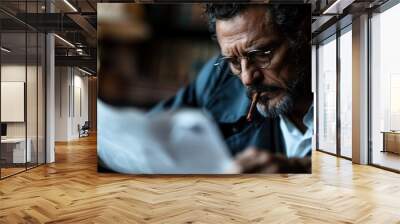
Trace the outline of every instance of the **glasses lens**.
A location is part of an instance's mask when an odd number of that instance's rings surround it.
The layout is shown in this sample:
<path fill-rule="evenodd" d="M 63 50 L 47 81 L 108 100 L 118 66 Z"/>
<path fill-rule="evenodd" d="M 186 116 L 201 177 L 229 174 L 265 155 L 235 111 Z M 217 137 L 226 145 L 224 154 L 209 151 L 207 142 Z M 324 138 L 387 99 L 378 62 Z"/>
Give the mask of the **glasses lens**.
<path fill-rule="evenodd" d="M 267 51 L 255 50 L 253 51 L 248 53 L 247 57 L 250 62 L 251 63 L 255 66 L 259 68 L 265 68 L 269 66 L 271 59 L 271 51 Z M 241 57 L 222 57 L 222 58 L 218 60 L 219 61 L 213 65 L 216 65 L 221 66 L 221 64 L 226 63 L 228 64 L 231 70 L 234 75 L 239 75 L 241 72 Z"/>
<path fill-rule="evenodd" d="M 249 54 L 249 57 L 254 64 L 259 68 L 266 68 L 270 63 L 270 51 L 254 51 L 256 52 L 252 52 L 250 56 Z"/>

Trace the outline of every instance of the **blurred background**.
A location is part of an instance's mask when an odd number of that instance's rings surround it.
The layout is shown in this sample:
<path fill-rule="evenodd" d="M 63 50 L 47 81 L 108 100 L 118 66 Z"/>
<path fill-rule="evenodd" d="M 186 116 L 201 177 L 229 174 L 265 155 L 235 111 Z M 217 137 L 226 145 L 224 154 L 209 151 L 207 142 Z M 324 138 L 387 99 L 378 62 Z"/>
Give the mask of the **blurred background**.
<path fill-rule="evenodd" d="M 103 3 L 98 5 L 98 60 L 99 90 L 98 97 L 107 103 L 117 106 L 132 106 L 149 109 L 158 102 L 174 95 L 178 89 L 192 81 L 206 61 L 218 53 L 218 47 L 216 42 L 212 40 L 208 27 L 207 20 L 204 14 L 204 6 L 200 4 L 161 5 L 141 4 L 117 4 Z"/>

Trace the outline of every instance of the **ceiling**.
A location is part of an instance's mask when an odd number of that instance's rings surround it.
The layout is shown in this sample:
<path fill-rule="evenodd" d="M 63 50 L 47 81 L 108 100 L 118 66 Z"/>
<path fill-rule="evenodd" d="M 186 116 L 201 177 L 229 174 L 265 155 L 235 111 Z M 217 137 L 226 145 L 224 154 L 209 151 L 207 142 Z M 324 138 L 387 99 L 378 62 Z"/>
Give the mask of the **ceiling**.
<path fill-rule="evenodd" d="M 12 0 L 1 0 L 0 5 L 0 17 L 3 45 L 13 49 L 15 55 L 24 54 L 25 48 L 25 41 L 24 34 L 25 30 L 44 32 L 53 32 L 57 34 L 62 38 L 76 46 L 72 49 L 70 44 L 56 37 L 56 56 L 59 56 L 55 63 L 64 64 L 79 65 L 80 60 L 94 71 L 96 70 L 96 60 L 97 54 L 96 50 L 97 40 L 97 3 L 110 2 L 134 2 L 129 0 L 123 1 L 119 0 L 47 0 L 47 6 L 45 0 L 28 0 L 24 1 Z M 372 4 L 380 5 L 386 0 L 339 0 L 340 4 L 335 4 L 335 0 L 284 0 L 284 2 L 297 3 L 309 3 L 312 5 L 313 23 L 313 36 L 317 36 L 324 30 L 342 16 L 322 13 L 334 5 L 335 9 L 343 11 L 345 7 L 355 9 L 368 7 Z M 28 54 L 35 51 L 35 43 L 28 43 Z M 152 2 L 151 0 L 143 0 L 138 2 L 147 3 Z M 278 2 L 282 3 L 283 1 L 270 0 L 270 2 Z"/>

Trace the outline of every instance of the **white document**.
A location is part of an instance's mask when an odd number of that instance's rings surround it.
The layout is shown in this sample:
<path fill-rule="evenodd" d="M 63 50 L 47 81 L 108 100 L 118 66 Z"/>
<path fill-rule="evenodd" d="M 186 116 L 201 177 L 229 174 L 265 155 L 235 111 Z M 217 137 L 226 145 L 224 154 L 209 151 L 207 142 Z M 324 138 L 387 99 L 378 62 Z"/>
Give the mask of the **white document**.
<path fill-rule="evenodd" d="M 117 172 L 131 174 L 222 174 L 228 172 L 232 167 L 233 161 L 229 153 L 226 145 L 215 124 L 204 114 L 198 110 L 184 110 L 174 113 L 170 112 L 166 112 L 150 118 L 141 111 L 134 109 L 121 109 L 110 106 L 98 100 L 98 143 L 97 150 L 99 157 L 107 168 Z"/>

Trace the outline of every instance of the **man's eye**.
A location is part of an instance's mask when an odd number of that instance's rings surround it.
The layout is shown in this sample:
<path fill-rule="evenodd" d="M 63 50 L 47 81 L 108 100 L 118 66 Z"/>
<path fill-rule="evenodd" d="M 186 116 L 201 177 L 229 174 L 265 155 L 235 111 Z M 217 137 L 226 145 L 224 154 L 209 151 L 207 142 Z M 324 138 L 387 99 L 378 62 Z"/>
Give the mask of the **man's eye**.
<path fill-rule="evenodd" d="M 263 51 L 259 52 L 255 52 L 252 56 L 252 58 L 253 62 L 260 63 L 268 63 L 270 61 L 271 57 L 271 51 Z"/>
<path fill-rule="evenodd" d="M 240 69 L 240 67 L 241 65 L 239 60 L 233 58 L 229 60 L 229 63 L 233 68 Z"/>

